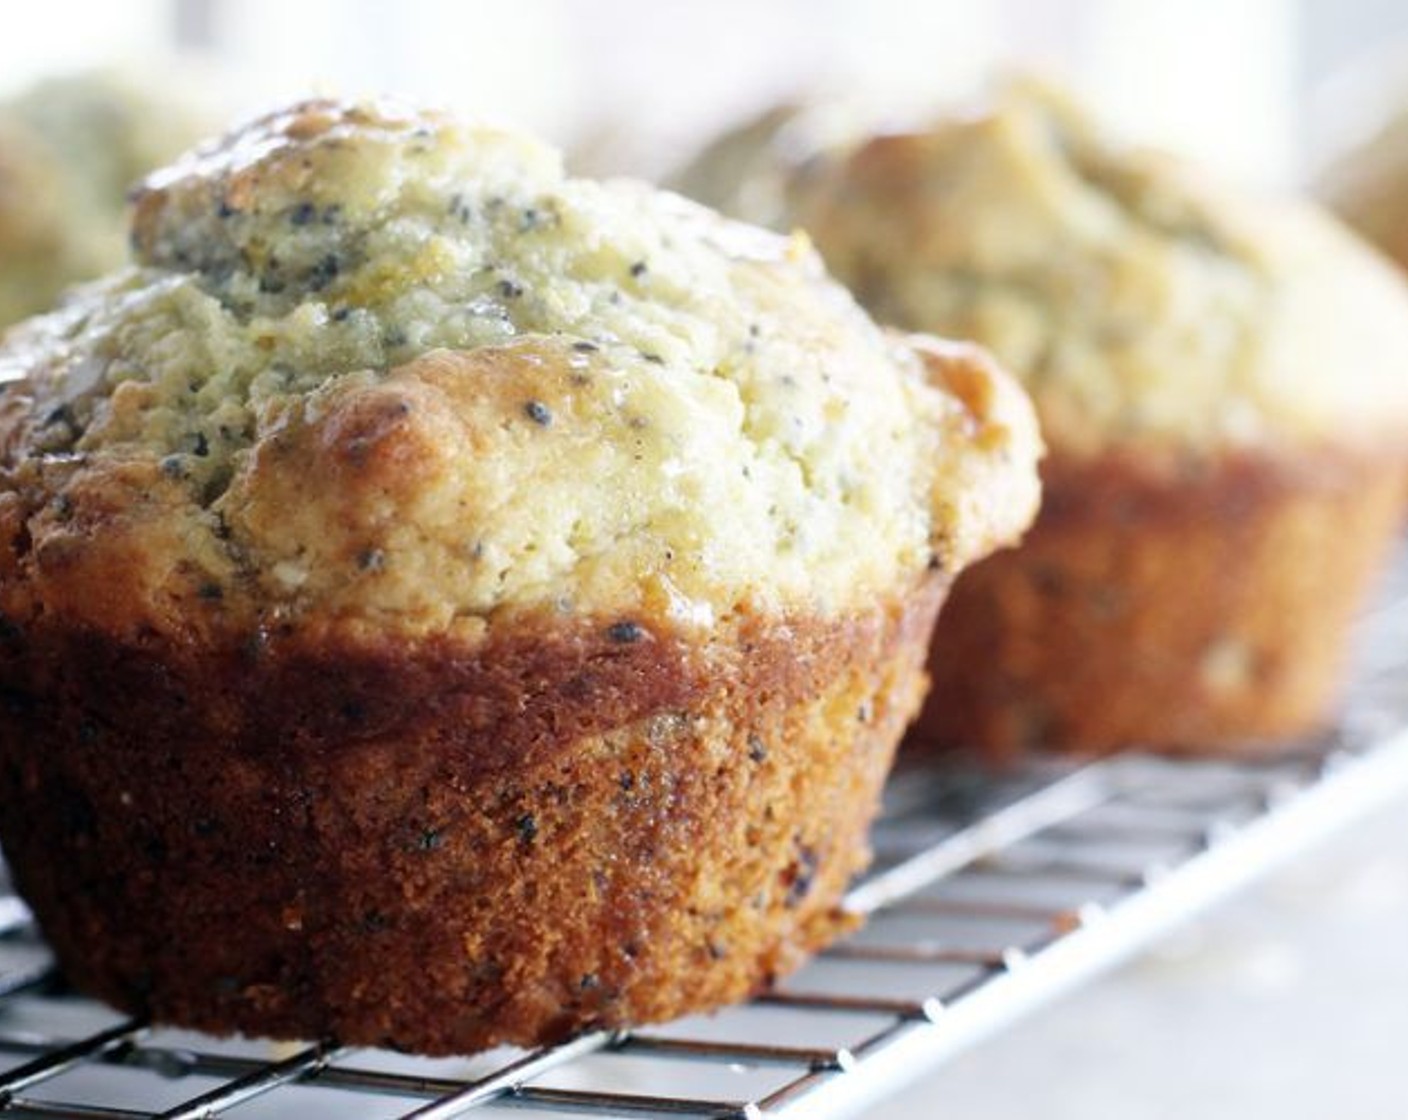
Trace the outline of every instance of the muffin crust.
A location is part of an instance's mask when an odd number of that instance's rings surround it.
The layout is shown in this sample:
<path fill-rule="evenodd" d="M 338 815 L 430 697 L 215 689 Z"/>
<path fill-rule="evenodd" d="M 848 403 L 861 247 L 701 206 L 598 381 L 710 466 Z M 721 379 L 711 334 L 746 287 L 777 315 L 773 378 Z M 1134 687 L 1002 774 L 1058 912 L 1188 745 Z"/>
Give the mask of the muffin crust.
<path fill-rule="evenodd" d="M 990 758 L 1006 765 L 1033 749 L 1058 745 L 1077 753 L 1101 753 L 1132 744 L 1180 753 L 1261 752 L 1322 729 L 1331 718 L 1348 652 L 1345 637 L 1394 544 L 1408 497 L 1408 474 L 1397 460 L 1350 454 L 1339 448 L 1279 458 L 1250 453 L 1186 465 L 1177 479 L 1147 462 L 1102 458 L 1088 464 L 1046 463 L 1043 512 L 1019 549 L 998 554 L 965 573 L 946 607 L 931 666 L 934 681 L 915 738 L 986 746 Z"/>
<path fill-rule="evenodd" d="M 627 641 L 610 628 L 566 635 L 557 627 L 476 649 L 389 643 L 376 650 L 278 641 L 213 663 L 44 627 L 7 651 L 23 663 L 24 685 L 7 665 L 1 779 L 6 852 L 71 981 L 127 1010 L 190 1026 L 447 1053 L 554 1041 L 579 1030 L 663 1019 L 751 994 L 853 923 L 836 902 L 868 856 L 865 833 L 899 737 L 922 697 L 924 655 L 943 583 L 932 576 L 912 592 L 847 621 L 752 620 L 708 643 L 666 635 Z M 16 736 L 47 749 L 16 750 Z"/>

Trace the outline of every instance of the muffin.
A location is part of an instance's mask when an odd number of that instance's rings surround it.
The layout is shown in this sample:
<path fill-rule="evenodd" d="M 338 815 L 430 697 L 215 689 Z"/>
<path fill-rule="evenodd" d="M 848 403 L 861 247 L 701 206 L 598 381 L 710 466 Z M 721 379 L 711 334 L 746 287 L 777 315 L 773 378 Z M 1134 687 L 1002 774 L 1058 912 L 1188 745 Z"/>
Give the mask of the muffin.
<path fill-rule="evenodd" d="M 866 857 L 865 833 L 896 744 L 920 704 L 931 624 L 950 580 L 965 565 L 1020 534 L 1037 504 L 1035 417 L 1022 391 L 976 349 L 882 333 L 831 279 L 805 242 L 746 227 L 643 184 L 565 178 L 555 153 L 522 136 L 390 104 L 313 101 L 265 117 L 154 175 L 135 193 L 134 266 L 78 291 L 59 311 L 16 328 L 1 353 L 0 488 L 0 834 L 21 891 L 76 986 L 160 1022 L 443 1053 L 548 1042 L 583 1029 L 662 1019 L 750 994 L 851 924 L 838 900 Z"/>
<path fill-rule="evenodd" d="M 30 314 L 49 309 L 62 290 L 75 281 L 91 279 L 121 265 L 125 257 L 125 198 L 128 187 L 195 141 L 202 130 L 202 114 L 187 104 L 178 105 L 130 76 L 110 71 L 93 71 L 45 80 L 0 106 L 0 329 Z"/>
<path fill-rule="evenodd" d="M 1035 85 L 1016 85 L 979 114 L 939 120 L 924 131 L 876 136 L 801 164 L 787 178 L 788 221 L 809 231 L 830 268 L 880 321 L 974 339 L 994 352 L 1032 392 L 1049 448 L 1042 514 L 1021 548 L 986 561 L 960 580 L 946 609 L 931 665 L 934 683 L 920 733 L 941 742 L 975 744 L 1000 761 L 1033 747 L 1102 752 L 1144 743 L 1173 751 L 1254 750 L 1318 726 L 1333 706 L 1350 624 L 1402 518 L 1408 431 L 1408 297 L 1392 272 L 1340 228 L 1306 204 L 1258 198 L 1213 186 L 1175 159 L 1130 148 L 1104 135 L 1059 95 Z"/>

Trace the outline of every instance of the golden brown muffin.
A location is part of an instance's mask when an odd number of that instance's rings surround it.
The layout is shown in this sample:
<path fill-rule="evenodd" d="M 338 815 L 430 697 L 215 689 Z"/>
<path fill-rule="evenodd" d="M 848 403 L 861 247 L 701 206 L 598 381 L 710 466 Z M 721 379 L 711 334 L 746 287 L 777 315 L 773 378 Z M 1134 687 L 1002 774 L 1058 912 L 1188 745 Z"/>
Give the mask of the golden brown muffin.
<path fill-rule="evenodd" d="M 13 333 L 0 365 L 0 480 L 0 832 L 14 875 L 73 981 L 119 1006 L 192 1027 L 454 1052 L 672 1016 L 738 998 L 769 982 L 847 926 L 840 893 L 866 859 L 865 832 L 898 739 L 920 704 L 932 618 L 954 573 L 1022 531 L 1037 503 L 1035 418 L 1022 392 L 977 351 L 881 333 L 800 242 L 750 229 L 644 185 L 564 178 L 556 154 L 521 136 L 388 105 L 310 102 L 260 120 L 150 178 L 135 200 L 136 263 Z"/>
<path fill-rule="evenodd" d="M 202 130 L 201 113 L 186 100 L 179 104 L 126 75 L 108 71 L 95 71 L 45 80 L 0 106 L 0 330 L 25 316 L 50 308 L 67 285 L 97 276 L 122 264 L 125 257 L 125 198 L 128 187 L 195 141 Z"/>
<path fill-rule="evenodd" d="M 1100 752 L 1143 742 L 1169 749 L 1233 748 L 1306 730 L 1324 719 L 1338 684 L 1348 626 L 1401 519 L 1408 412 L 1408 299 L 1396 277 L 1348 235 L 1307 206 L 1220 191 L 1174 160 L 1114 143 L 1051 92 L 1021 85 L 984 112 L 940 121 L 922 132 L 878 136 L 815 159 L 788 177 L 789 220 L 811 232 L 829 266 L 879 320 L 973 339 L 993 350 L 1032 391 L 1050 448 L 1043 513 L 1021 549 L 995 557 L 962 578 L 951 599 L 931 666 L 936 681 L 920 732 L 950 742 L 977 743 L 1002 759 L 1030 745 Z"/>

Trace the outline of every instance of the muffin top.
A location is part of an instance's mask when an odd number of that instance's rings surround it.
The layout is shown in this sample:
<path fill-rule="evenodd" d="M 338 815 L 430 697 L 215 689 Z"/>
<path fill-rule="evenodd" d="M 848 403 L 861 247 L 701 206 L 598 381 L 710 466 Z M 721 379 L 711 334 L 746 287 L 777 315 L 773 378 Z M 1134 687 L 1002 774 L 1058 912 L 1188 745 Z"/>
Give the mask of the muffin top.
<path fill-rule="evenodd" d="M 198 113 L 164 100 L 132 77 L 111 71 L 94 71 L 45 80 L 0 106 L 0 329 L 27 315 L 49 309 L 67 284 L 92 278 L 121 265 L 125 258 L 125 200 L 128 187 L 198 138 Z"/>
<path fill-rule="evenodd" d="M 565 178 L 556 153 L 520 135 L 397 106 L 314 101 L 262 118 L 152 176 L 135 195 L 134 266 L 78 291 L 59 311 L 15 329 L 0 355 L 0 380 L 17 379 L 0 397 L 0 580 L 92 626 L 191 630 L 283 622 L 415 633 L 481 634 L 494 619 L 524 615 L 651 618 L 700 627 L 742 610 L 837 615 L 905 589 L 929 566 L 952 571 L 1019 533 L 1035 511 L 1037 438 L 1028 402 L 980 353 L 885 334 L 829 278 L 803 239 L 769 235 L 642 184 Z"/>
<path fill-rule="evenodd" d="M 1025 83 L 1012 86 L 984 113 L 940 120 L 923 131 L 878 136 L 815 158 L 791 173 L 787 220 L 808 230 L 831 269 L 881 322 L 972 338 L 993 350 L 1034 394 L 1047 440 L 1067 454 L 1088 455 L 1119 445 L 1204 451 L 1310 440 L 1401 440 L 1408 414 L 1408 296 L 1395 275 L 1339 227 L 1307 205 L 1219 190 L 1170 157 L 1126 147 L 1098 131 L 1080 112 L 1047 88 Z"/>

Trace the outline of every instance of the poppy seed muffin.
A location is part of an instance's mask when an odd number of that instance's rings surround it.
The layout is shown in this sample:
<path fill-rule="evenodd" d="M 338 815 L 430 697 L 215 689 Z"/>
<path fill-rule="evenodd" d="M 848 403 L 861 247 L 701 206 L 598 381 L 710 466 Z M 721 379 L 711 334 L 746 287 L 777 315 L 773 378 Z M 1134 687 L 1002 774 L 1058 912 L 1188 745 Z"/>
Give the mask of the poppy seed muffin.
<path fill-rule="evenodd" d="M 566 179 L 554 153 L 521 136 L 388 105 L 308 102 L 257 121 L 150 178 L 135 198 L 135 266 L 84 289 L 58 312 L 17 329 L 1 356 L 0 528 L 0 836 L 18 882 L 71 979 L 82 988 L 167 1023 L 443 1052 L 549 1041 L 585 1028 L 660 1019 L 745 996 L 848 926 L 838 898 L 866 857 L 865 832 L 898 739 L 921 702 L 927 641 L 945 587 L 959 568 L 1022 532 L 1037 503 L 1035 419 L 1022 392 L 976 350 L 882 333 L 826 275 L 806 243 L 750 229 L 644 185 Z"/>
<path fill-rule="evenodd" d="M 919 732 L 942 741 L 979 744 L 1001 760 L 1034 745 L 1096 752 L 1144 743 L 1172 750 L 1247 749 L 1307 730 L 1324 720 L 1338 684 L 1350 624 L 1402 518 L 1408 425 L 1408 297 L 1390 269 L 1310 206 L 1215 189 L 1177 160 L 1120 145 L 1048 88 L 1018 84 L 983 112 L 940 120 L 922 131 L 869 137 L 794 167 L 787 184 L 789 222 L 810 231 L 828 266 L 880 321 L 972 339 L 990 348 L 1032 393 L 1049 447 L 1042 514 L 1021 547 L 979 565 L 960 580 L 945 610 L 931 668 L 935 683 Z"/>

